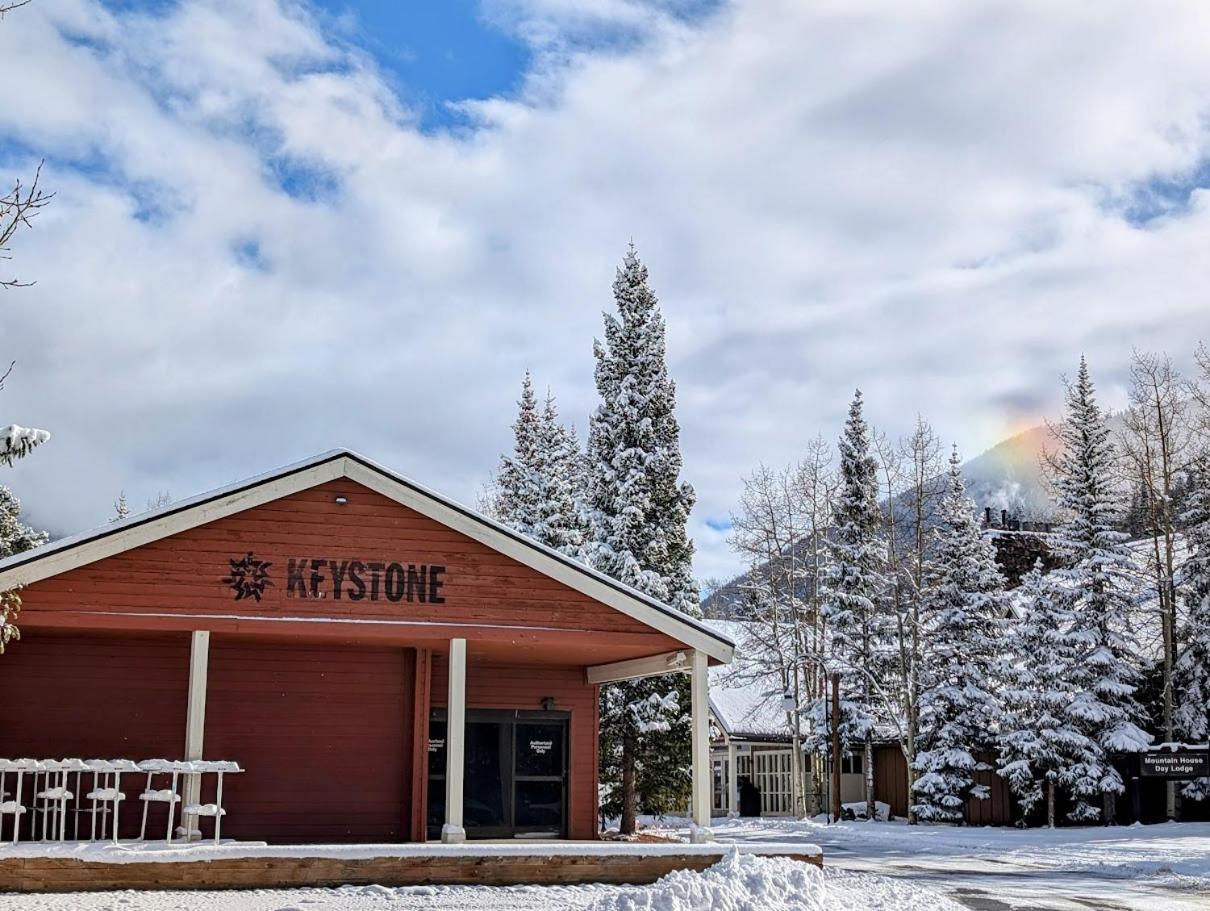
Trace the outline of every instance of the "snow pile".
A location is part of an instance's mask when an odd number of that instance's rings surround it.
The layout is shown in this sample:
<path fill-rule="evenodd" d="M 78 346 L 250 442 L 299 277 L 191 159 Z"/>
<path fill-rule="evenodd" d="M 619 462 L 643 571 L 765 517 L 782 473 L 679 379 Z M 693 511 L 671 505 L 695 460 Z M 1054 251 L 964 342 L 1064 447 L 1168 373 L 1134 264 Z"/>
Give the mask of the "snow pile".
<path fill-rule="evenodd" d="M 591 907 L 592 911 L 698 911 L 705 908 L 714 911 L 768 911 L 773 908 L 791 911 L 824 911 L 829 908 L 826 890 L 820 870 L 812 865 L 783 858 L 765 858 L 732 851 L 720 862 L 700 873 L 682 870 L 672 872 L 648 888 L 622 891 L 600 897 Z"/>
<path fill-rule="evenodd" d="M 859 819 L 863 820 L 867 818 L 867 803 L 863 801 L 842 804 L 843 818 L 855 820 Z M 891 820 L 891 809 L 888 803 L 880 801 L 875 801 L 875 820 L 881 822 L 885 822 Z"/>

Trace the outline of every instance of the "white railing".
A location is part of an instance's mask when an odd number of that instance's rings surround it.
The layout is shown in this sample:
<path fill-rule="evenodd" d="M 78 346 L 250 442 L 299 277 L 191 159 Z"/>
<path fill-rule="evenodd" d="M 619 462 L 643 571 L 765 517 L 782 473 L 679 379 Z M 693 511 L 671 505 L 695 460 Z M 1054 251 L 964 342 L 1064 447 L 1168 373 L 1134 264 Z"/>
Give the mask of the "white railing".
<path fill-rule="evenodd" d="M 218 843 L 221 836 L 223 776 L 243 772 L 236 762 L 224 760 L 175 760 L 151 759 L 138 762 L 127 759 L 23 759 L 0 759 L 0 842 L 3 838 L 6 821 L 11 828 L 8 838 L 13 845 L 19 843 L 25 822 L 30 840 L 57 841 L 73 841 L 118 840 L 120 808 L 127 795 L 122 786 L 123 775 L 143 773 L 148 777 L 139 798 L 143 803 L 139 840 L 145 840 L 151 804 L 167 805 L 166 841 L 173 842 L 175 830 L 188 842 L 201 833 L 198 828 L 201 817 L 214 819 L 214 842 Z M 181 807 L 182 795 L 179 786 L 188 780 L 199 783 L 190 793 L 200 794 L 202 775 L 216 775 L 214 803 L 193 802 Z M 181 828 L 173 829 L 179 810 Z"/>

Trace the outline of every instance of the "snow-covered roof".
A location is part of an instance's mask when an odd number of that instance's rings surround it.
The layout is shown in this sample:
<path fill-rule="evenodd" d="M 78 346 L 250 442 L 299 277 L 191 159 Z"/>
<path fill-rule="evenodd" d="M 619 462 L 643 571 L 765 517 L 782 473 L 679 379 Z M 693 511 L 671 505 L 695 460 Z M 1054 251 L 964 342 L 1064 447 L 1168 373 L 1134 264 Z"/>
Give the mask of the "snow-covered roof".
<path fill-rule="evenodd" d="M 38 547 L 0 560 L 0 591 L 34 582 L 326 482 L 340 478 L 350 479 L 417 511 L 555 579 L 727 664 L 733 657 L 735 644 L 726 634 L 592 568 L 476 512 L 349 449 L 336 449 L 288 466 Z"/>
<path fill-rule="evenodd" d="M 776 681 L 753 675 L 750 665 L 743 658 L 753 656 L 752 648 L 759 646 L 747 633 L 747 624 L 740 621 L 706 620 L 705 624 L 736 643 L 739 649 L 736 664 L 710 668 L 710 709 L 716 720 L 728 736 L 738 739 L 762 739 L 783 740 L 791 738 L 791 730 L 786 713 L 781 706 L 782 690 Z"/>

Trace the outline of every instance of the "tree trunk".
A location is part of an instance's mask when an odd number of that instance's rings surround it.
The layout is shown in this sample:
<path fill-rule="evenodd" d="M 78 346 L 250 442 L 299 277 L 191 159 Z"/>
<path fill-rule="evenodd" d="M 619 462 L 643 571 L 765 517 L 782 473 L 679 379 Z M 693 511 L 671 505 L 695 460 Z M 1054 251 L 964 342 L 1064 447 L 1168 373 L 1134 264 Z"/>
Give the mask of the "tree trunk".
<path fill-rule="evenodd" d="M 1053 780 L 1047 781 L 1047 826 L 1052 829 L 1055 828 L 1055 784 Z"/>
<path fill-rule="evenodd" d="M 831 723 L 832 756 L 831 769 L 831 806 L 833 822 L 840 823 L 842 815 L 841 792 L 841 752 L 842 748 L 840 733 L 840 675 L 834 672 L 831 676 L 831 698 L 832 702 Z"/>
<path fill-rule="evenodd" d="M 634 835 L 637 830 L 637 797 L 635 767 L 635 759 L 632 746 L 629 741 L 624 741 L 622 749 L 622 807 L 620 823 L 620 833 L 624 835 Z"/>
<path fill-rule="evenodd" d="M 865 741 L 864 758 L 864 766 L 866 789 L 867 820 L 875 821 L 875 804 L 873 758 L 874 753 L 873 748 L 872 734 L 867 734 Z"/>
<path fill-rule="evenodd" d="M 1117 824 L 1116 815 L 1116 795 L 1110 791 L 1105 791 L 1103 794 L 1103 808 L 1104 824 L 1107 826 L 1113 826 Z"/>

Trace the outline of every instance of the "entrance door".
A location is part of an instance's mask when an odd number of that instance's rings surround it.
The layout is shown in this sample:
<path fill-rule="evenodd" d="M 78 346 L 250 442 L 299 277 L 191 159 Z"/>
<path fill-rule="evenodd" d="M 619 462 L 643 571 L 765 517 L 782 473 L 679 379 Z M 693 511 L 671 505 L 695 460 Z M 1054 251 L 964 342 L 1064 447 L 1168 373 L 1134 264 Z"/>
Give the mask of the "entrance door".
<path fill-rule="evenodd" d="M 469 711 L 466 724 L 464 805 L 464 826 L 469 838 L 534 837 L 562 838 L 566 835 L 566 786 L 568 762 L 567 747 L 568 719 L 564 713 Z M 445 810 L 446 724 L 444 711 L 433 711 L 430 720 L 429 751 L 428 837 L 439 838 Z"/>

